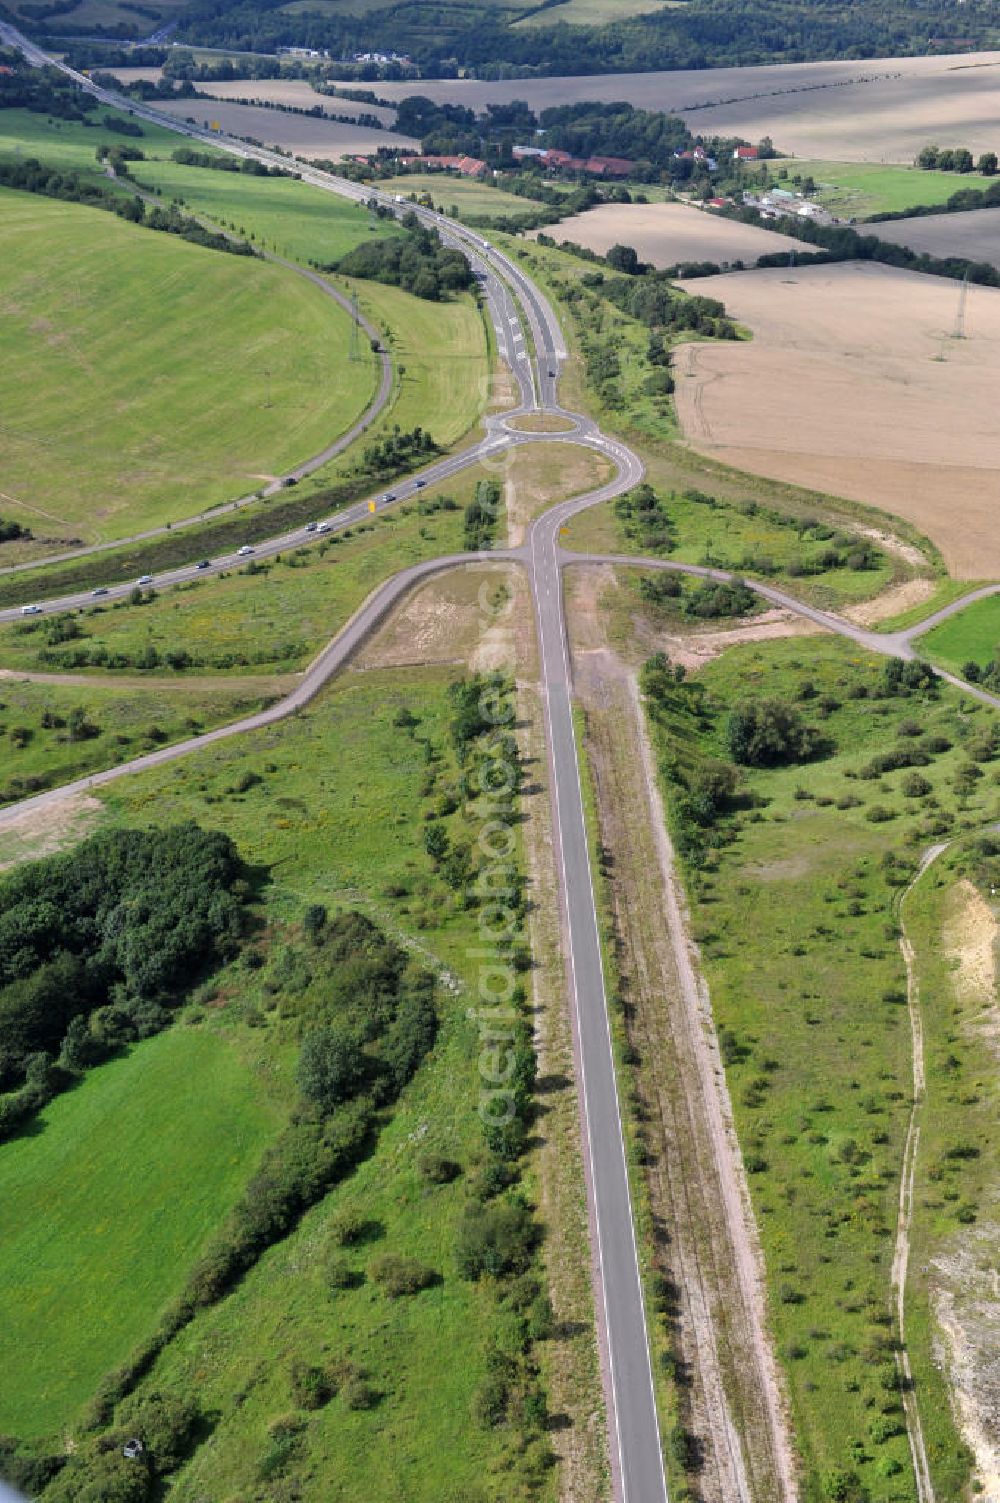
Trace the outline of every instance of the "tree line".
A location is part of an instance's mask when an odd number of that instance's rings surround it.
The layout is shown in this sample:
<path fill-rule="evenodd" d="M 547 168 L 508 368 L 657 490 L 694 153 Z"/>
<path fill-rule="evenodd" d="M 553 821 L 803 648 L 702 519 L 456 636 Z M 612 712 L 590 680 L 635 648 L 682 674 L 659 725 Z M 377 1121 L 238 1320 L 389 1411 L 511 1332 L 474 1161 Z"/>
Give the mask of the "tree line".
<path fill-rule="evenodd" d="M 749 10 L 741 0 L 689 0 L 688 4 L 587 27 L 563 23 L 539 24 L 554 0 L 536 6 L 536 24 L 529 28 L 511 26 L 511 13 L 482 4 L 437 6 L 430 26 L 425 7 L 403 0 L 357 15 L 325 12 L 291 16 L 282 7 L 262 10 L 255 0 L 194 0 L 179 24 L 177 37 L 187 44 L 256 51 L 292 45 L 328 50 L 338 62 L 323 65 L 326 75 L 360 80 L 407 76 L 400 64 L 350 63 L 353 53 L 376 50 L 404 52 L 426 78 L 452 78 L 464 74 L 487 79 L 715 67 L 849 57 L 871 58 L 928 52 L 931 42 L 944 51 L 989 44 L 994 20 L 988 0 L 972 0 L 958 12 L 944 0 L 832 0 L 819 7 L 800 0 L 761 0 Z"/>
<path fill-rule="evenodd" d="M 64 201 L 74 202 L 108 211 L 131 223 L 153 230 L 173 234 L 182 239 L 209 249 L 250 256 L 255 254 L 249 243 L 210 231 L 193 218 L 184 214 L 173 204 L 166 208 L 159 205 L 148 206 L 139 196 L 124 197 L 86 179 L 76 172 L 46 166 L 35 157 L 20 161 L 0 161 L 0 185 Z M 124 147 L 107 151 L 121 163 L 135 158 L 136 148 Z"/>

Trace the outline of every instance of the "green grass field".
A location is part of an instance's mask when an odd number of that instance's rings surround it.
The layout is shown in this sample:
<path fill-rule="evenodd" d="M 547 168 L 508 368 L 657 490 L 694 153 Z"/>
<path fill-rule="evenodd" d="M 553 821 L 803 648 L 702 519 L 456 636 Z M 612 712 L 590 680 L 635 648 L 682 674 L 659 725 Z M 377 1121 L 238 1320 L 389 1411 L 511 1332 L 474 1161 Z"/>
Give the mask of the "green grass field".
<path fill-rule="evenodd" d="M 21 109 L 0 109 L 0 159 L 37 157 L 45 163 L 80 172 L 111 186 L 96 158 L 97 147 L 120 145 L 126 138 L 102 127 L 100 123 L 105 113 L 122 120 L 129 118 L 124 112 L 106 109 L 102 106 L 93 113 L 93 125 L 51 117 Z M 168 156 L 182 141 L 178 134 L 142 121 L 143 139 L 135 142 L 144 152 Z"/>
<path fill-rule="evenodd" d="M 957 793 L 954 780 L 974 734 L 994 724 L 992 714 L 944 691 L 938 701 L 853 698 L 854 686 L 875 684 L 882 664 L 844 643 L 821 641 L 736 647 L 701 672 L 687 696 L 691 708 L 653 726 L 664 757 L 686 766 L 695 746 L 703 755 L 727 756 L 722 734 L 728 707 L 744 696 L 790 699 L 833 745 L 826 757 L 773 770 L 743 770 L 752 805 L 725 819 L 721 838 L 689 885 L 693 919 L 719 1028 L 737 1123 L 768 1266 L 771 1320 L 789 1384 L 797 1433 L 809 1480 L 806 1497 L 820 1499 L 819 1478 L 834 1466 L 857 1472 L 873 1503 L 914 1498 L 908 1448 L 883 1371 L 891 1363 L 889 1286 L 900 1160 L 911 1091 L 911 1056 L 903 968 L 893 921 L 895 857 L 909 870 L 930 840 L 997 817 L 997 790 L 988 768 L 968 793 Z M 961 1464 L 940 1370 L 924 1371 L 920 1402 L 935 1419 L 935 1465 L 943 1500 L 957 1500 Z M 907 796 L 905 770 L 869 779 L 858 775 L 874 755 L 911 742 L 914 727 L 949 744 L 919 769 L 928 787 L 918 796 Z M 957 1226 L 954 1205 L 943 1214 L 953 1233 Z M 699 694 L 707 695 L 704 718 L 694 707 Z M 816 698 L 800 698 L 807 680 Z"/>
<path fill-rule="evenodd" d="M 1000 596 L 991 596 L 973 603 L 917 640 L 921 652 L 936 662 L 956 673 L 961 673 L 966 662 L 973 661 L 985 669 L 994 660 L 1000 647 Z"/>
<path fill-rule="evenodd" d="M 793 184 L 796 177 L 813 177 L 817 188 L 814 199 L 839 217 L 862 219 L 874 213 L 908 210 L 920 205 L 944 204 L 950 196 L 964 187 L 984 187 L 990 182 L 976 174 L 961 174 L 871 163 L 843 163 L 792 160 L 769 163 L 770 176 L 778 185 Z M 787 170 L 787 179 L 781 176 Z"/>
<path fill-rule="evenodd" d="M 182 165 L 169 159 L 183 138 L 169 135 L 163 145 L 158 144 L 156 158 L 135 164 L 134 175 L 141 185 L 159 192 L 166 202 L 178 199 L 192 212 L 209 217 L 223 225 L 254 234 L 257 243 L 301 263 L 334 261 L 376 233 L 381 236 L 395 232 L 392 224 L 371 218 L 367 211 L 350 202 L 289 178 L 257 178 L 238 173 Z"/>
<path fill-rule="evenodd" d="M 120 683 L 80 678 L 73 684 L 0 678 L 0 746 L 1 750 L 0 803 L 15 801 L 43 788 L 55 786 L 261 709 L 287 688 L 286 680 L 243 679 L 230 681 L 176 677 L 168 683 L 151 677 L 139 682 L 134 677 Z M 73 738 L 74 712 L 82 712 L 82 730 Z"/>
<path fill-rule="evenodd" d="M 448 213 L 453 205 L 457 208 L 459 216 L 496 215 L 524 213 L 540 205 L 538 200 L 522 197 L 474 180 L 443 173 L 411 173 L 383 181 L 378 186 L 386 192 L 408 196 L 429 194 L 436 206 Z"/>
<path fill-rule="evenodd" d="M 151 1329 L 162 1306 L 179 1290 L 189 1266 L 233 1202 L 281 1117 L 264 1059 L 251 1062 L 217 1033 L 180 1025 L 90 1073 L 76 1089 L 58 1098 L 41 1115 L 38 1131 L 0 1146 L 0 1196 L 4 1209 L 0 1239 L 0 1353 L 5 1370 L 0 1428 L 27 1438 L 58 1432 L 90 1396 L 98 1379 Z"/>
<path fill-rule="evenodd" d="M 103 211 L 4 190 L 0 250 L 8 355 L 0 372 L 0 398 L 5 420 L 4 512 L 41 534 L 102 539 L 165 522 L 253 489 L 265 478 L 320 450 L 348 425 L 368 401 L 374 388 L 374 359 L 352 367 L 345 358 L 350 318 L 311 284 L 276 267 L 187 244 L 174 237 L 132 226 Z"/>

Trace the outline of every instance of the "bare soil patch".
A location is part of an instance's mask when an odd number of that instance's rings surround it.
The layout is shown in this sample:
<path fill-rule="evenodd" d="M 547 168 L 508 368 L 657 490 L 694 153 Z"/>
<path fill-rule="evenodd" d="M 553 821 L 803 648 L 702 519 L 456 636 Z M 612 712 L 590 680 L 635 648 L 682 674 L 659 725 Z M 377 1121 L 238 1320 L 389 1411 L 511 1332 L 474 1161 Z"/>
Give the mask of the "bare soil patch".
<path fill-rule="evenodd" d="M 741 135 L 754 142 L 769 133 L 781 149 L 800 157 L 827 160 L 910 163 L 922 145 L 934 140 L 968 146 L 974 154 L 996 147 L 996 92 L 1000 63 L 999 52 L 727 68 L 494 82 L 422 80 L 421 92 L 440 102 L 454 102 L 482 110 L 486 103 L 525 99 L 535 110 L 583 100 L 626 100 L 637 106 L 680 114 L 693 130 L 709 135 Z M 396 100 L 412 90 L 411 84 L 378 84 L 378 96 Z"/>
<path fill-rule="evenodd" d="M 99 800 L 87 794 L 73 794 L 43 807 L 22 811 L 11 810 L 0 818 L 0 871 L 29 859 L 37 859 L 54 853 L 80 840 L 94 828 L 103 811 L 103 806 Z"/>
<path fill-rule="evenodd" d="M 880 222 L 875 230 L 879 238 L 939 257 L 956 256 L 1000 267 L 1000 206 L 957 213 L 923 216 Z"/>
<path fill-rule="evenodd" d="M 158 101 L 157 108 L 182 120 L 188 118 L 205 127 L 217 120 L 223 132 L 238 137 L 250 137 L 268 146 L 279 146 L 303 158 L 326 158 L 334 160 L 356 153 L 373 153 L 381 147 L 400 146 L 419 150 L 419 143 L 404 135 L 354 124 L 293 114 L 265 107 L 199 98 L 193 99 Z"/>
<path fill-rule="evenodd" d="M 951 340 L 959 292 L 955 282 L 875 265 L 854 264 L 747 272 L 689 282 L 689 290 L 723 299 L 729 312 L 752 328 L 752 343 L 683 346 L 677 358 L 677 409 L 685 434 L 696 449 L 737 468 L 863 502 L 906 517 L 936 543 L 955 578 L 985 578 L 1000 573 L 1000 531 L 996 526 L 996 438 L 983 404 L 983 392 L 994 388 L 1000 375 L 1000 289 L 969 288 L 966 340 Z"/>
<path fill-rule="evenodd" d="M 436 664 L 467 663 L 474 670 L 504 669 L 512 672 L 534 662 L 533 618 L 523 571 L 514 565 L 471 564 L 433 579 L 409 595 L 366 646 L 356 659 L 356 672 L 378 668 Z"/>
<path fill-rule="evenodd" d="M 879 623 L 923 603 L 934 595 L 936 586 L 932 579 L 921 577 L 904 581 L 891 587 L 875 598 L 846 608 L 842 613 L 845 618 L 857 624 L 867 626 Z"/>
<path fill-rule="evenodd" d="M 509 546 L 516 547 L 524 541 L 525 531 L 532 520 L 557 502 L 601 486 L 612 477 L 611 463 L 593 450 L 577 445 L 539 443 L 516 448 L 509 456 L 504 491 L 507 513 Z"/>
<path fill-rule="evenodd" d="M 985 1503 L 1000 1499 L 1000 1439 L 996 1421 L 1000 1410 L 1000 1294 L 996 1264 L 996 1250 L 1000 1237 L 1000 1223 L 984 1223 L 932 1262 L 935 1277 L 934 1314 L 946 1338 L 948 1366 L 954 1400 L 963 1437 L 973 1452 L 977 1476 Z"/>
<path fill-rule="evenodd" d="M 570 240 L 603 255 L 616 243 L 634 247 L 641 259 L 661 269 L 686 261 L 709 261 L 725 267 L 737 261 L 754 263 L 760 255 L 781 251 L 814 251 L 805 242 L 755 226 L 742 224 L 683 203 L 660 203 L 644 205 L 601 205 L 537 231 L 551 236 L 557 241 Z"/>

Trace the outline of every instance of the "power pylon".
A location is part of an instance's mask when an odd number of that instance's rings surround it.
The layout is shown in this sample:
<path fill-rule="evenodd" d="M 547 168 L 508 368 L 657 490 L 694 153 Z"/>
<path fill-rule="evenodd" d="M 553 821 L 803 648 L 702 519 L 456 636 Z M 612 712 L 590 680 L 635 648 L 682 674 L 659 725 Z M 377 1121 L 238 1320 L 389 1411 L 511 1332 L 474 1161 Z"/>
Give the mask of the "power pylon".
<path fill-rule="evenodd" d="M 967 270 L 960 288 L 955 324 L 952 333 L 953 339 L 965 339 L 965 318 L 969 279 Z"/>

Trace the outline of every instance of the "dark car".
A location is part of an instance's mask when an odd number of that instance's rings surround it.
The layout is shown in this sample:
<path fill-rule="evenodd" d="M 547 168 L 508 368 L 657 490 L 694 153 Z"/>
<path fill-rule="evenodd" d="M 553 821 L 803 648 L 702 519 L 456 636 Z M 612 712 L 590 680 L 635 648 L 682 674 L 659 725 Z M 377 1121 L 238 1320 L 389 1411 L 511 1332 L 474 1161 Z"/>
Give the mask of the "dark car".
<path fill-rule="evenodd" d="M 419 479 L 415 481 L 415 489 L 423 489 L 426 485 L 426 481 Z"/>
<path fill-rule="evenodd" d="M 100 597 L 108 594 L 108 590 L 107 587 L 97 587 L 91 591 L 92 597 Z"/>
<path fill-rule="evenodd" d="M 210 560 L 204 559 L 197 563 L 196 567 L 200 570 L 206 569 L 210 567 Z"/>

